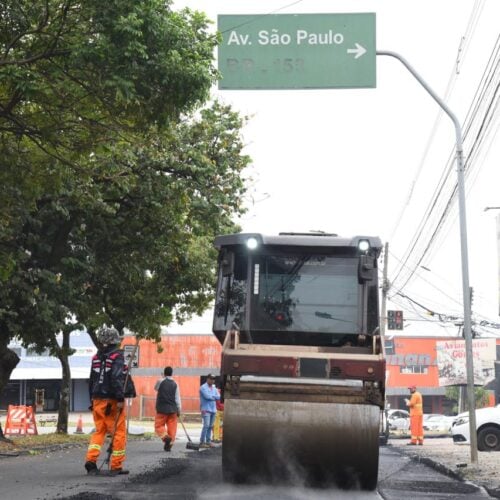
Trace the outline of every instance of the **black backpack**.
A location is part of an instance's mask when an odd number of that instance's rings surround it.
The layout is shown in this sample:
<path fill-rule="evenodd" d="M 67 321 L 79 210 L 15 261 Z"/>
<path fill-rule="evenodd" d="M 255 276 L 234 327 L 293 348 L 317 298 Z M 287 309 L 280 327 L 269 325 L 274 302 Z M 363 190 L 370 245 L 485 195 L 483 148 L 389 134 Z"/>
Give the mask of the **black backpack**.
<path fill-rule="evenodd" d="M 103 353 L 99 356 L 101 369 L 99 374 L 99 378 L 95 383 L 108 386 L 109 382 L 105 380 L 106 374 L 104 370 L 106 363 L 107 359 L 109 359 L 113 362 L 117 354 L 124 351 L 117 349 L 107 353 Z M 128 369 L 128 365 L 124 365 L 123 371 L 124 373 L 125 379 L 124 398 L 134 398 L 137 396 L 134 382 L 130 373 L 129 372 L 127 376 Z"/>

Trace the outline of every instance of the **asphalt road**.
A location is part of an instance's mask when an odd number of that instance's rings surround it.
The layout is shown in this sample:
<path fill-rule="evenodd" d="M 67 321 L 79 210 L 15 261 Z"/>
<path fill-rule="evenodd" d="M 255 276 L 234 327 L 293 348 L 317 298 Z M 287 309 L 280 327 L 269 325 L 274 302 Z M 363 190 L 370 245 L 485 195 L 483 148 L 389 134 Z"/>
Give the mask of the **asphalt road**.
<path fill-rule="evenodd" d="M 261 500 L 296 499 L 320 500 L 324 499 L 355 500 L 375 499 L 398 500 L 402 498 L 421 499 L 457 499 L 472 500 L 489 498 L 487 493 L 473 485 L 450 478 L 423 464 L 412 461 L 390 446 L 381 448 L 378 489 L 373 492 L 305 489 L 298 479 L 296 485 L 284 487 L 227 485 L 222 482 L 220 466 L 221 448 L 193 452 L 185 449 L 185 442 L 177 442 L 172 453 L 165 453 L 159 440 L 146 441 L 130 441 L 128 445 L 127 467 L 131 472 L 130 476 L 106 477 L 95 477 L 87 476 L 83 467 L 85 450 L 81 447 L 30 456 L 9 457 L 0 459 L 0 489 L 2 499 L 11 500 L 84 500 L 177 499 L 181 500 L 236 499 L 257 499 Z"/>

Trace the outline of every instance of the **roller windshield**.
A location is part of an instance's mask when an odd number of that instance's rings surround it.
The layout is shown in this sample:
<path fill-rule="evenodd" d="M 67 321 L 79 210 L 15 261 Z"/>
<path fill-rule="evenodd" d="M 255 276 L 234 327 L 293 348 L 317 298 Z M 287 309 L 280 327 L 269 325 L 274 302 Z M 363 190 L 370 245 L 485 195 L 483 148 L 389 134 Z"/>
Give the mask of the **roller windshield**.
<path fill-rule="evenodd" d="M 347 345 L 355 346 L 359 335 L 369 335 L 376 331 L 378 323 L 378 288 L 376 268 L 369 280 L 360 278 L 360 256 L 356 249 L 345 247 L 323 251 L 319 249 L 290 251 L 290 248 L 264 248 L 259 251 L 247 252 L 243 246 L 229 250 L 234 258 L 230 259 L 231 265 L 224 271 L 220 267 L 214 318 L 214 332 L 222 342 L 227 330 L 235 327 L 242 332 L 241 341 L 253 343 L 343 347 Z"/>
<path fill-rule="evenodd" d="M 269 255 L 256 258 L 253 264 L 253 276 L 252 305 L 250 326 L 252 331 L 261 330 L 267 331 L 271 330 L 324 333 L 329 334 L 352 334 L 360 332 L 362 318 L 360 314 L 360 287 L 357 276 L 358 262 L 357 258 L 302 254 L 300 255 Z"/>

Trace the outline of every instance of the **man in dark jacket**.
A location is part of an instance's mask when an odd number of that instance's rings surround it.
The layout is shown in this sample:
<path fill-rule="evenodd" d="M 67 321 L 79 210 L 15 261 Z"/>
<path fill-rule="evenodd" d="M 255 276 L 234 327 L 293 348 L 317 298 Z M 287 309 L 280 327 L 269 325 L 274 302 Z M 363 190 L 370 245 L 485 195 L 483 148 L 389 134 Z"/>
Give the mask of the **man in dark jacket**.
<path fill-rule="evenodd" d="M 86 456 L 85 468 L 89 474 L 98 474 L 98 469 L 96 463 L 107 434 L 113 435 L 110 473 L 113 475 L 129 473 L 122 466 L 125 460 L 126 434 L 126 427 L 124 407 L 124 385 L 127 374 L 127 366 L 124 361 L 123 351 L 118 348 L 121 341 L 121 337 L 115 328 L 104 327 L 97 332 L 98 340 L 101 346 L 92 359 L 89 383 L 89 390 L 95 427 L 95 431 L 91 437 Z"/>
<path fill-rule="evenodd" d="M 177 384 L 172 378 L 173 371 L 172 367 L 168 366 L 164 368 L 164 378 L 158 381 L 154 387 L 157 392 L 155 424 L 155 432 L 161 438 L 164 443 L 164 451 L 170 451 L 176 438 L 177 426 L 177 419 L 180 415 L 181 407 L 180 392 Z"/>

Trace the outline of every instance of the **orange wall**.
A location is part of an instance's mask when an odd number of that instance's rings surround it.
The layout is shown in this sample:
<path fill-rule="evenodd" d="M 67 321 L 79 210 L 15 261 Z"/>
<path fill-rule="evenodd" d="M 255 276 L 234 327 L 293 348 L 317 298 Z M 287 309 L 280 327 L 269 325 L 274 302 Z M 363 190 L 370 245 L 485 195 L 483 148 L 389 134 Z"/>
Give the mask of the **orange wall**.
<path fill-rule="evenodd" d="M 140 403 L 142 395 L 142 416 L 153 417 L 155 413 L 156 392 L 154 388 L 155 382 L 163 376 L 163 370 L 165 366 L 172 366 L 174 379 L 178 383 L 183 411 L 190 412 L 199 412 L 199 397 L 200 377 L 206 375 L 210 372 L 219 372 L 221 356 L 221 345 L 213 335 L 164 335 L 159 345 L 164 350 L 158 354 L 157 344 L 151 341 L 143 340 L 139 341 L 139 368 L 158 368 L 156 375 L 141 375 L 133 368 L 132 373 L 138 397 L 133 400 L 130 412 L 131 417 L 138 417 L 141 413 Z M 135 344 L 135 339 L 132 337 L 124 339 L 122 346 Z"/>
<path fill-rule="evenodd" d="M 142 340 L 139 343 L 139 361 L 140 367 L 158 367 L 163 368 L 170 365 L 174 368 L 209 367 L 220 367 L 221 346 L 213 335 L 165 335 L 159 344 L 164 352 L 158 353 L 158 345 L 152 341 Z M 134 345 L 135 341 L 131 336 L 124 339 L 122 347 L 126 345 Z"/>
<path fill-rule="evenodd" d="M 388 374 L 387 387 L 402 387 L 406 388 L 410 385 L 415 384 L 419 386 L 432 387 L 438 387 L 438 370 L 436 364 L 436 340 L 443 340 L 434 338 L 414 338 L 394 337 L 394 355 L 387 355 L 387 366 Z M 391 360 L 394 360 L 396 356 L 406 356 L 409 355 L 426 355 L 430 356 L 431 366 L 429 366 L 426 374 L 401 373 L 400 365 L 391 365 Z M 407 361 L 410 358 L 406 357 Z"/>

